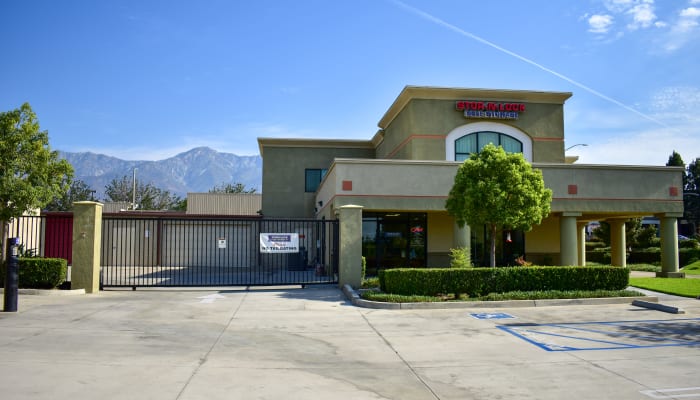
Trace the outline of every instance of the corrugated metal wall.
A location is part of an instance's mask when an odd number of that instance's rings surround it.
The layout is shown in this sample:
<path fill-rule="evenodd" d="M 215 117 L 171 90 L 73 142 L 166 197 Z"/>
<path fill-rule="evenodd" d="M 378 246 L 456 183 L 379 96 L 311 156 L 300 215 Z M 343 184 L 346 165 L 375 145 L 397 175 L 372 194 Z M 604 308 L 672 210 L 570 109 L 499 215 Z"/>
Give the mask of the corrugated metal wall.
<path fill-rule="evenodd" d="M 240 194 L 218 193 L 187 193 L 187 214 L 200 215 L 224 215 L 247 216 L 257 216 L 262 206 L 262 194 Z"/>

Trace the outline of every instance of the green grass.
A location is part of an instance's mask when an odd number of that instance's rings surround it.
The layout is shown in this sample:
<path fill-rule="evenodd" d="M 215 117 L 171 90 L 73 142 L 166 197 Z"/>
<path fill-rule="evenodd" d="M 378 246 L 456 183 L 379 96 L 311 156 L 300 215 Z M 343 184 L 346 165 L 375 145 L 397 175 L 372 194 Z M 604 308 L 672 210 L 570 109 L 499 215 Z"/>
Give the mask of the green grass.
<path fill-rule="evenodd" d="M 660 278 L 644 278 L 630 277 L 630 285 L 636 287 L 663 293 L 693 298 L 700 296 L 700 279 Z"/>
<path fill-rule="evenodd" d="M 690 264 L 685 266 L 681 271 L 687 273 L 685 274 L 696 275 L 700 275 L 700 260 Z"/>

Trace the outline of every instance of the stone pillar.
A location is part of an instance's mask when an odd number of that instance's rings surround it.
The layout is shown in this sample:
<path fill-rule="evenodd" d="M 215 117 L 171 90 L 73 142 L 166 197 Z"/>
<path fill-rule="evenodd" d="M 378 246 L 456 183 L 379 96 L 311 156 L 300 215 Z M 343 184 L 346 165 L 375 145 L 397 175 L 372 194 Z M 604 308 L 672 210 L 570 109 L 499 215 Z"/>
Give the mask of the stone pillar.
<path fill-rule="evenodd" d="M 346 205 L 339 208 L 340 232 L 339 267 L 339 286 L 342 287 L 347 284 L 354 288 L 358 288 L 361 286 L 362 272 L 362 206 L 352 205 Z"/>
<path fill-rule="evenodd" d="M 586 232 L 587 222 L 577 222 L 578 246 L 578 266 L 586 266 Z"/>
<path fill-rule="evenodd" d="M 577 217 L 581 215 L 580 213 L 562 213 L 560 220 L 560 265 L 565 266 L 573 266 L 578 265 L 578 245 L 577 222 Z"/>
<path fill-rule="evenodd" d="M 662 271 L 655 274 L 658 277 L 684 278 L 685 273 L 679 271 L 678 240 L 677 220 L 676 216 L 661 215 L 657 216 L 660 221 L 661 256 L 661 267 Z"/>
<path fill-rule="evenodd" d="M 103 205 L 96 202 L 84 201 L 74 203 L 73 220 L 73 234 L 71 284 L 71 289 L 85 289 L 85 293 L 95 293 L 99 292 L 100 277 L 100 259 L 102 224 L 102 211 Z"/>
<path fill-rule="evenodd" d="M 626 237 L 625 220 L 621 219 L 613 219 L 605 221 L 609 223 L 610 229 L 611 257 L 611 265 L 616 266 L 626 267 Z"/>

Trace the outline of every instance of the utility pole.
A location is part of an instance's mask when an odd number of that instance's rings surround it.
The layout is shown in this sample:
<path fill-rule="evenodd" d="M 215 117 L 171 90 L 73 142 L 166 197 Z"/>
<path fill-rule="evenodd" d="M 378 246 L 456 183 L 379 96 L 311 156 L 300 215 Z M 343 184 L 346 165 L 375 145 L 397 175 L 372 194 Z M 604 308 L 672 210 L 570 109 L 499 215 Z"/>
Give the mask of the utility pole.
<path fill-rule="evenodd" d="M 136 201 L 136 174 L 137 168 L 134 168 L 133 173 L 133 179 L 132 198 L 132 210 L 136 210 L 137 206 Z"/>

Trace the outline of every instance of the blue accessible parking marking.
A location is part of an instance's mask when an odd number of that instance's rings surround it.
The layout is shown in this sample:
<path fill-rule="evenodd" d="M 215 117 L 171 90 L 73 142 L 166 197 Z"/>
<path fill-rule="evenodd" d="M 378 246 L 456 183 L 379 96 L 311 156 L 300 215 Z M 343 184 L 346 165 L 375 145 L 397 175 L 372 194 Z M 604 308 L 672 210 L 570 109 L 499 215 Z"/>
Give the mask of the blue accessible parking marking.
<path fill-rule="evenodd" d="M 692 319 L 627 321 L 569 323 L 549 324 L 517 324 L 499 325 L 498 328 L 548 351 L 569 351 L 626 349 L 679 346 L 695 346 L 700 345 L 700 318 Z"/>
<path fill-rule="evenodd" d="M 510 319 L 517 318 L 507 313 L 472 313 L 470 314 L 473 318 L 478 319 Z"/>

